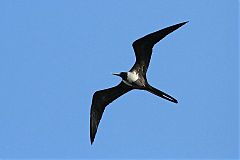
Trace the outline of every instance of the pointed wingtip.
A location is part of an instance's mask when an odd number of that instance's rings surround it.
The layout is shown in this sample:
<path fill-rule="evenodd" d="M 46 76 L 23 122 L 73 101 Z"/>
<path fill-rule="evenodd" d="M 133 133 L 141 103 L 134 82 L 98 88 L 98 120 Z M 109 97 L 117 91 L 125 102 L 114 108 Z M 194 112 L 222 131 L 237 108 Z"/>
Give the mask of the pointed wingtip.
<path fill-rule="evenodd" d="M 190 21 L 186 21 L 181 23 L 177 24 L 180 26 L 182 26 L 189 22 Z"/>
<path fill-rule="evenodd" d="M 95 139 L 91 137 L 90 139 L 91 143 L 91 146 L 93 144 L 94 140 Z"/>
<path fill-rule="evenodd" d="M 93 134 L 93 133 L 90 129 L 90 141 L 92 146 L 93 143 L 95 138 L 95 134 Z"/>
<path fill-rule="evenodd" d="M 166 30 L 166 34 L 165 32 L 166 35 L 176 30 L 184 25 L 190 21 L 184 21 L 186 22 L 182 22 L 168 27 L 163 29 L 163 30 L 160 31 Z"/>

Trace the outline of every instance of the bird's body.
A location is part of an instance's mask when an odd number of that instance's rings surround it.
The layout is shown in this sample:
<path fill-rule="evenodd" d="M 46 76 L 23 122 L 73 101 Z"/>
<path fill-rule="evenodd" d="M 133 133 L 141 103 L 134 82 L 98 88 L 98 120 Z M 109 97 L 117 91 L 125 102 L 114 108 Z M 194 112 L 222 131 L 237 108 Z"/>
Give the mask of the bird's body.
<path fill-rule="evenodd" d="M 153 46 L 167 35 L 177 29 L 188 22 L 183 22 L 163 29 L 152 33 L 145 36 L 133 42 L 133 46 L 136 57 L 136 61 L 132 68 L 127 72 L 113 73 L 113 75 L 121 76 L 122 80 L 117 86 L 107 89 L 102 90 L 95 92 L 93 96 L 90 117 L 90 135 L 91 143 L 93 143 L 97 130 L 100 121 L 106 106 L 122 95 L 134 89 L 146 90 L 147 91 L 160 97 L 175 103 L 178 103 L 176 99 L 165 93 L 153 87 L 148 83 L 146 75 L 147 70 L 150 62 L 152 51 Z"/>
<path fill-rule="evenodd" d="M 122 81 L 127 85 L 132 87 L 136 89 L 140 89 L 146 86 L 147 83 L 145 78 L 140 74 L 134 71 L 132 72 L 128 71 L 130 72 L 121 72 L 125 75 L 122 76 Z M 122 75 L 116 74 L 113 75 L 117 75 L 121 76 Z"/>
<path fill-rule="evenodd" d="M 128 83 L 129 81 L 130 85 L 131 83 L 136 82 L 139 78 L 139 74 L 138 73 L 134 71 L 135 72 L 126 72 L 127 74 L 127 79 L 126 79 Z"/>

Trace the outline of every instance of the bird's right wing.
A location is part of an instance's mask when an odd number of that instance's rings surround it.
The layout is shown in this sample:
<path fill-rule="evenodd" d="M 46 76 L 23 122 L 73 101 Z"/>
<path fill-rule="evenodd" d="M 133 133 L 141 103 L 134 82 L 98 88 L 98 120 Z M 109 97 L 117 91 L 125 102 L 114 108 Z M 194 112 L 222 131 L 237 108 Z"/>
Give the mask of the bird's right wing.
<path fill-rule="evenodd" d="M 176 24 L 171 26 L 149 34 L 141 38 L 134 41 L 132 45 L 135 53 L 136 59 L 136 61 L 134 65 L 130 71 L 137 70 L 137 72 L 140 72 L 145 75 L 147 71 L 150 61 L 152 53 L 152 50 L 153 46 L 166 36 L 180 27 L 187 23 L 188 22 L 184 22 L 182 23 Z"/>
<path fill-rule="evenodd" d="M 127 85 L 122 81 L 120 84 L 114 87 L 107 89 L 98 91 L 94 93 L 92 101 L 90 117 L 90 135 L 91 143 L 93 143 L 98 127 L 99 123 L 101 119 L 106 106 L 122 95 L 133 89 L 131 87 Z"/>

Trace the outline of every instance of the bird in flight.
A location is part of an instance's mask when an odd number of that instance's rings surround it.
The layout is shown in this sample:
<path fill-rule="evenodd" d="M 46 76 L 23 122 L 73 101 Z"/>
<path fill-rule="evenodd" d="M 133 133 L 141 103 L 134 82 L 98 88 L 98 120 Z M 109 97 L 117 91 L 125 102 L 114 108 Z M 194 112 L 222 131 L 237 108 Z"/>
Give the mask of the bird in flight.
<path fill-rule="evenodd" d="M 113 73 L 113 75 L 119 76 L 123 79 L 117 86 L 110 88 L 102 90 L 96 91 L 93 96 L 90 114 L 90 136 L 91 144 L 93 143 L 98 127 L 99 123 L 101 119 L 106 106 L 122 95 L 134 89 L 144 90 L 174 103 L 179 103 L 176 99 L 169 95 L 153 87 L 148 83 L 147 79 L 146 74 L 150 61 L 152 53 L 153 46 L 166 36 L 180 27 L 187 23 L 188 22 L 183 22 L 160 30 L 149 34 L 135 41 L 134 41 L 132 45 L 136 56 L 136 61 L 132 68 L 127 72 Z"/>

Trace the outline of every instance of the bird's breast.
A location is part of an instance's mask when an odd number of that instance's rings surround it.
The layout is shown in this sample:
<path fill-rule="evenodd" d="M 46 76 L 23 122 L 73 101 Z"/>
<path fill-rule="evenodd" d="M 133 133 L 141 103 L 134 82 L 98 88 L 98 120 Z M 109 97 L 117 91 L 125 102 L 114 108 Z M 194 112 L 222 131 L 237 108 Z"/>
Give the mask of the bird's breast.
<path fill-rule="evenodd" d="M 130 83 L 132 83 L 138 80 L 139 78 L 138 74 L 135 72 L 127 72 L 127 81 Z"/>

